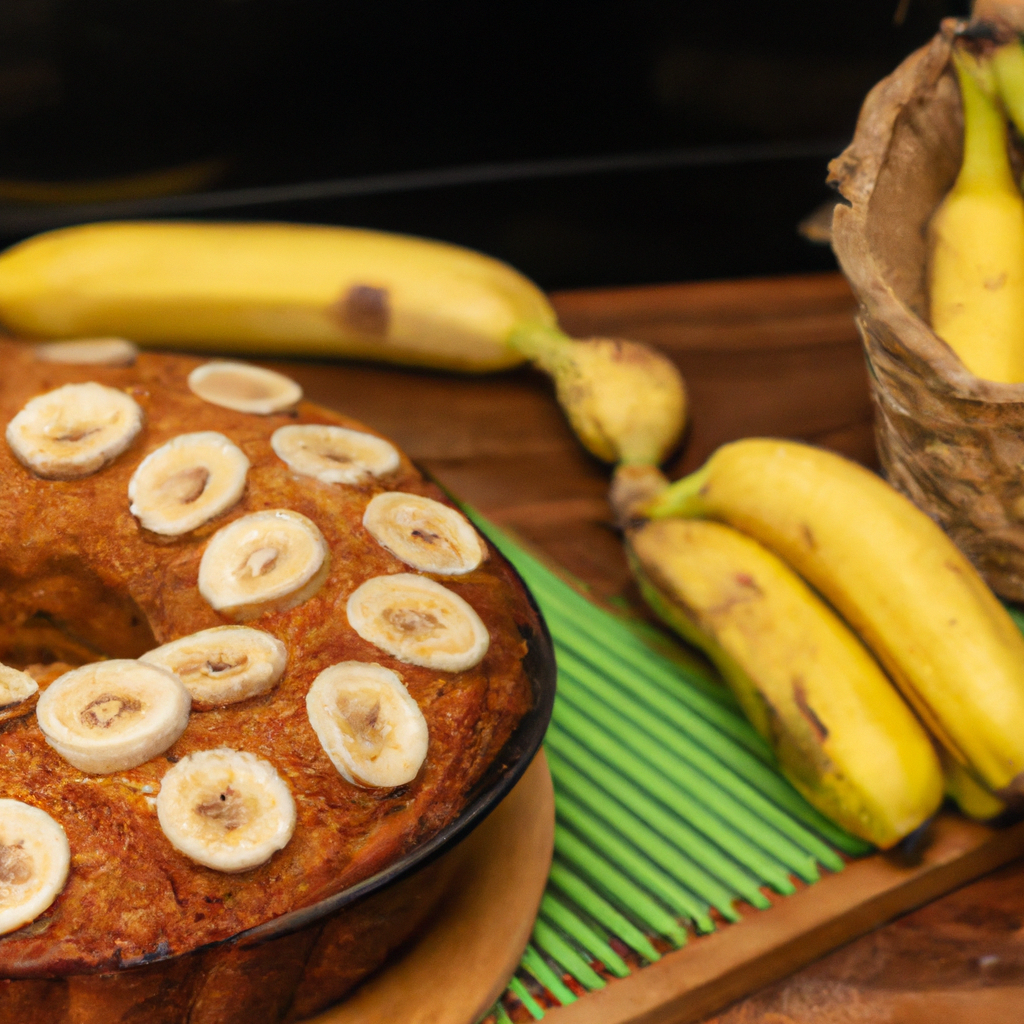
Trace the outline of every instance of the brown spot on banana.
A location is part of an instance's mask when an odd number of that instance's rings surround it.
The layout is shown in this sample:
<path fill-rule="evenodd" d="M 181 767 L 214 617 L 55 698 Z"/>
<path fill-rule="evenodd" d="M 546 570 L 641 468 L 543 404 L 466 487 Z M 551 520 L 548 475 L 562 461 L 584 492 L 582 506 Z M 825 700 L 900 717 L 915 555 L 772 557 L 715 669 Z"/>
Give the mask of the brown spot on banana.
<path fill-rule="evenodd" d="M 706 609 L 707 620 L 712 622 L 724 616 L 738 605 L 759 600 L 765 595 L 751 574 L 746 573 L 735 573 L 732 580 L 737 584 L 739 588 L 733 588 L 724 599 L 717 604 Z"/>
<path fill-rule="evenodd" d="M 365 335 L 369 335 L 382 340 L 388 335 L 391 319 L 390 292 L 385 288 L 363 284 L 357 284 L 351 286 L 337 302 L 331 307 L 330 312 L 343 328 Z"/>
<path fill-rule="evenodd" d="M 801 532 L 805 543 L 810 550 L 816 550 L 817 546 L 817 541 L 815 536 L 809 525 L 805 523 L 801 523 Z"/>
<path fill-rule="evenodd" d="M 829 735 L 829 731 L 808 702 L 806 691 L 801 677 L 797 676 L 793 680 L 793 692 L 796 705 L 804 719 L 808 722 L 818 742 L 823 744 Z"/>

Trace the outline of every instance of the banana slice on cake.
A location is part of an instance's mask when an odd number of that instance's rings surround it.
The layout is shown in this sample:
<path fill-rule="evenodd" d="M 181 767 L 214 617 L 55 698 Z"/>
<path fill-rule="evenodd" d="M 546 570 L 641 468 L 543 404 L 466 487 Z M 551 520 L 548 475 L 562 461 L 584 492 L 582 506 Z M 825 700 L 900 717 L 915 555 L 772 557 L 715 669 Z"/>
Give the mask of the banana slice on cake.
<path fill-rule="evenodd" d="M 22 702 L 38 691 L 38 683 L 33 677 L 26 673 L 0 663 L 0 710 Z"/>
<path fill-rule="evenodd" d="M 65 885 L 70 868 L 70 848 L 63 828 L 48 814 L 40 809 L 13 799 L 0 799 L 0 935 L 12 932 L 34 920 L 49 907 Z"/>
<path fill-rule="evenodd" d="M 477 568 L 486 555 L 487 550 L 482 539 L 467 519 L 454 509 L 430 498 L 409 493 L 391 491 L 378 494 L 367 505 L 363 518 L 363 525 L 377 542 L 407 564 L 422 571 L 446 575 L 465 574 Z"/>
<path fill-rule="evenodd" d="M 110 337 L 57 341 L 36 345 L 34 351 L 37 360 L 45 362 L 70 365 L 96 365 L 120 367 L 126 367 L 134 364 L 138 354 L 138 349 L 132 342 L 122 338 Z"/>
<path fill-rule="evenodd" d="M 261 367 L 238 362 L 218 361 L 204 364 L 194 369 L 188 376 L 188 387 L 198 396 L 208 402 L 237 411 L 262 415 L 267 415 L 289 409 L 302 399 L 302 389 L 296 382 L 281 374 Z"/>
<path fill-rule="evenodd" d="M 161 535 L 174 536 L 189 532 L 234 506 L 242 496 L 250 463 L 244 452 L 224 435 L 213 430 L 179 435 L 147 455 L 137 468 L 129 483 L 130 510 L 144 528 Z"/>
<path fill-rule="evenodd" d="M 396 574 L 371 578 L 351 593 L 347 603 L 347 614 L 350 625 L 360 636 L 403 662 L 451 672 L 463 671 L 479 663 L 487 652 L 490 638 L 486 628 L 473 608 L 462 598 L 436 581 L 413 574 Z"/>
<path fill-rule="evenodd" d="M 271 634 L 244 626 L 233 625 L 216 627 L 174 640 L 142 655 L 140 661 L 167 669 L 179 677 L 192 696 L 193 708 L 221 706 L 245 700 L 270 690 L 282 676 L 287 662 L 287 651 L 284 644 Z"/>
<path fill-rule="evenodd" d="M 183 734 L 188 722 L 191 700 L 189 692 L 178 677 L 166 669 L 132 660 L 120 659 L 88 664 L 59 676 L 40 696 L 36 708 L 38 722 L 48 744 L 66 760 L 81 771 L 102 775 L 133 768 L 166 751 Z"/>
<path fill-rule="evenodd" d="M 7 427 L 6 438 L 16 458 L 31 471 L 44 478 L 70 480 L 90 475 L 111 461 L 128 447 L 140 431 L 143 421 L 142 408 L 125 392 L 93 382 L 66 385 L 32 399 L 16 414 Z"/>
<path fill-rule="evenodd" d="M 428 741 L 428 729 L 424 716 L 396 673 L 377 664 L 349 661 L 329 667 L 318 675 L 307 694 L 306 703 L 309 720 L 323 748 L 341 775 L 349 782 L 366 788 L 400 786 L 415 778 L 426 756 Z"/>
<path fill-rule="evenodd" d="M 245 871 L 263 864 L 288 843 L 294 831 L 296 820 L 295 804 L 287 785 L 272 765 L 250 753 L 224 747 L 197 752 L 182 759 L 164 775 L 156 802 L 159 823 L 166 837 L 177 850 L 198 863 L 219 871 L 232 873 Z"/>
<path fill-rule="evenodd" d="M 264 511 L 244 516 L 218 531 L 210 540 L 200 562 L 198 585 L 202 595 L 214 609 L 237 619 L 248 619 L 272 610 L 285 610 L 295 607 L 316 593 L 326 578 L 329 567 L 328 547 L 319 529 L 310 519 L 292 510 L 279 509 Z"/>
<path fill-rule="evenodd" d="M 315 478 L 325 483 L 355 484 L 367 476 L 378 477 L 396 470 L 401 463 L 397 449 L 384 439 L 368 433 L 332 425 L 318 424 L 301 424 L 282 427 L 275 431 L 270 440 L 275 452 L 294 472 Z"/>

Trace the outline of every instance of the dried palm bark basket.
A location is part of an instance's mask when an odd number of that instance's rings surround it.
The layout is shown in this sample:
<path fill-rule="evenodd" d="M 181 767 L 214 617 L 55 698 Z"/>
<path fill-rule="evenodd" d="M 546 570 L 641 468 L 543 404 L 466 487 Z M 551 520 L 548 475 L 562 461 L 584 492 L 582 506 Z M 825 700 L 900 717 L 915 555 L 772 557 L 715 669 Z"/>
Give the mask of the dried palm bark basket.
<path fill-rule="evenodd" d="M 876 438 L 880 460 L 890 482 L 938 522 L 1002 597 L 1024 601 L 1024 384 L 1005 384 L 976 379 L 928 325 L 926 286 L 926 232 L 932 214 L 954 182 L 962 159 L 962 113 L 958 87 L 950 62 L 951 46 L 959 21 L 945 20 L 938 35 L 872 89 L 863 105 L 852 144 L 830 164 L 830 181 L 850 205 L 838 204 L 833 217 L 832 246 L 859 303 L 857 322 L 862 336 L 876 411 Z"/>

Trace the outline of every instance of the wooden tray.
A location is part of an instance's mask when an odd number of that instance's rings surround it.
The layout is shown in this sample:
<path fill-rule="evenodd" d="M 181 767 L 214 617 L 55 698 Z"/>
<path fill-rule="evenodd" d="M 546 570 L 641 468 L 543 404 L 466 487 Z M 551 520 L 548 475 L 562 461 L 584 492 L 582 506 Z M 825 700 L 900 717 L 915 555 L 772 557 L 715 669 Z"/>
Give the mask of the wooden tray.
<path fill-rule="evenodd" d="M 309 1020 L 313 1024 L 473 1024 L 494 1004 L 516 969 L 530 935 L 550 870 L 554 833 L 554 799 L 550 774 L 542 750 L 512 792 L 465 841 L 447 855 L 457 861 L 450 892 L 444 897 L 440 914 L 415 944 L 352 993 L 343 1003 Z"/>

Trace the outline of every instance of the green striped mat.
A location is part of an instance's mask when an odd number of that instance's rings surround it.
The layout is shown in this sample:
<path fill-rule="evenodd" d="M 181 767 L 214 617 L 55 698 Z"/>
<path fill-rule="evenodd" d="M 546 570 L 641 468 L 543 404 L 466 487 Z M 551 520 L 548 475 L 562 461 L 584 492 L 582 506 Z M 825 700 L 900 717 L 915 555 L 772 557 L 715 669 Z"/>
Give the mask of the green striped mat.
<path fill-rule="evenodd" d="M 483 1020 L 489 1024 L 542 1019 L 547 1008 L 571 1002 L 615 978 L 627 976 L 688 939 L 740 919 L 742 913 L 771 906 L 768 892 L 784 896 L 819 877 L 820 870 L 841 871 L 843 856 L 866 853 L 870 848 L 823 818 L 778 773 L 771 750 L 738 712 L 730 694 L 700 667 L 657 650 L 647 641 L 646 628 L 595 606 L 497 528 L 469 509 L 466 513 L 514 565 L 532 591 L 552 632 L 558 660 L 558 693 L 545 746 L 556 792 L 555 860 L 531 940 L 508 990 Z"/>

